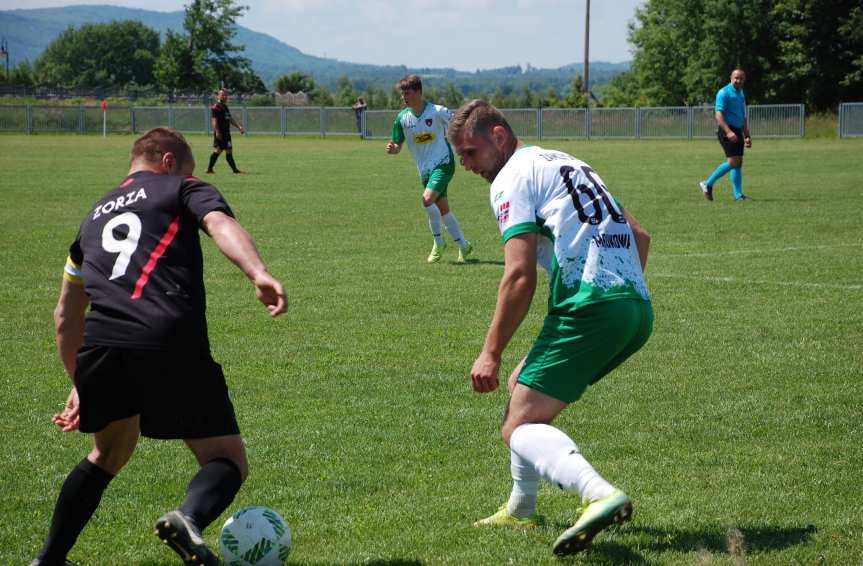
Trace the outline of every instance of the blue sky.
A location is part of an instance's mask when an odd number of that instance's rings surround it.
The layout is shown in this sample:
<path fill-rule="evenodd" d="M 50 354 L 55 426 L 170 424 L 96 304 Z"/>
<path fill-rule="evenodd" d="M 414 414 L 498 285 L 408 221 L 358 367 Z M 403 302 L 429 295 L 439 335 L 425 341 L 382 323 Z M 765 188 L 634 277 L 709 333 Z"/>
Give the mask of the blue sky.
<path fill-rule="evenodd" d="M 360 63 L 395 64 L 424 67 L 452 67 L 463 70 L 484 69 L 518 64 L 549 68 L 582 61 L 584 57 L 585 0 L 356 0 L 239 0 L 250 7 L 239 23 L 251 29 L 269 34 L 309 54 Z M 620 62 L 631 59 L 631 47 L 626 40 L 627 23 L 633 19 L 635 9 L 644 0 L 591 0 L 590 61 Z M 72 0 L 0 0 L 0 9 L 39 8 L 83 4 L 105 4 L 163 11 L 183 10 L 183 0 L 120 0 L 79 2 Z"/>

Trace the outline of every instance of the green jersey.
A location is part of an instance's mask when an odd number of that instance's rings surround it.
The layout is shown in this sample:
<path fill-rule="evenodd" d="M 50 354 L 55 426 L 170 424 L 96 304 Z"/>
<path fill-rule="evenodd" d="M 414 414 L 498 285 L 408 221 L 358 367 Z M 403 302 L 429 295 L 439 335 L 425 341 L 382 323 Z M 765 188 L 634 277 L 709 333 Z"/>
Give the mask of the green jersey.
<path fill-rule="evenodd" d="M 650 296 L 644 279 L 634 236 L 619 205 L 612 197 L 598 175 L 585 163 L 568 154 L 531 145 L 520 149 L 512 156 L 491 184 L 490 199 L 504 242 L 517 235 L 529 232 L 538 232 L 537 260 L 550 274 L 549 314 L 567 315 L 584 306 L 604 301 L 625 298 L 649 300 Z"/>
<path fill-rule="evenodd" d="M 452 151 L 446 137 L 446 133 L 452 114 L 446 107 L 426 102 L 422 112 L 418 117 L 410 108 L 406 108 L 400 112 L 393 123 L 392 134 L 392 141 L 398 144 L 406 142 L 415 162 L 421 177 L 426 180 L 434 169 L 454 163 Z"/>

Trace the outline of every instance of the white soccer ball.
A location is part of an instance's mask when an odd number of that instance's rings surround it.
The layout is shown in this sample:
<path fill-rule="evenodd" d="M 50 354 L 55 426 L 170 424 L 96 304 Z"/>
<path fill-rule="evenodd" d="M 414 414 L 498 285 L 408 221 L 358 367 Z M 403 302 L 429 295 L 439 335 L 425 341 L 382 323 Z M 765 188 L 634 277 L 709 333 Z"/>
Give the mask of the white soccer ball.
<path fill-rule="evenodd" d="M 224 524 L 220 537 L 220 548 L 224 562 L 228 566 L 282 566 L 287 558 L 292 544 L 290 528 L 285 520 L 275 511 L 266 507 L 256 506 L 242 509 L 233 514 Z"/>

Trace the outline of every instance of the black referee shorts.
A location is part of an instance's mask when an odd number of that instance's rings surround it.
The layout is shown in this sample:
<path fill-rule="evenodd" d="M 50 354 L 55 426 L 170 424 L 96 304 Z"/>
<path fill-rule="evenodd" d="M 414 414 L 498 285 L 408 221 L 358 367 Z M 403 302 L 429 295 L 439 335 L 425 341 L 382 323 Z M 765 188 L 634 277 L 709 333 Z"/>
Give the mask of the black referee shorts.
<path fill-rule="evenodd" d="M 730 129 L 736 134 L 737 138 L 736 142 L 731 142 L 726 136 L 722 128 L 718 128 L 717 135 L 719 142 L 725 153 L 726 157 L 742 157 L 744 154 L 744 138 L 742 129 L 729 126 Z"/>
<path fill-rule="evenodd" d="M 79 349 L 74 381 L 78 392 L 80 404 L 80 431 L 97 433 L 113 421 L 140 414 L 141 435 L 159 439 L 187 439 L 239 434 L 239 429 L 221 366 L 214 361 L 208 351 L 164 351 L 131 349 L 106 346 L 86 346 Z"/>

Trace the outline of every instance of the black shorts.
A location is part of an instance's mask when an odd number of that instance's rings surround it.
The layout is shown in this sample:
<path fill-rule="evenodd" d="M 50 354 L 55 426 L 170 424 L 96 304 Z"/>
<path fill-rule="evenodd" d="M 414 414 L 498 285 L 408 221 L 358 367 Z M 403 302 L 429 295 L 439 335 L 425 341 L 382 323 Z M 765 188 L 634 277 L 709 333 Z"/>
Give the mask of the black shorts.
<path fill-rule="evenodd" d="M 220 149 L 224 150 L 233 148 L 232 147 L 230 132 L 222 135 L 220 140 L 214 133 L 213 144 L 214 149 Z"/>
<path fill-rule="evenodd" d="M 80 402 L 80 430 L 87 433 L 100 431 L 113 421 L 140 414 L 141 434 L 150 438 L 167 439 L 187 439 L 239 434 L 239 428 L 221 367 L 212 358 L 208 351 L 164 351 L 131 349 L 107 346 L 84 346 L 78 352 L 74 379 Z"/>
<path fill-rule="evenodd" d="M 726 157 L 742 157 L 744 154 L 744 138 L 742 129 L 729 126 L 730 129 L 736 134 L 737 138 L 736 142 L 731 142 L 726 136 L 724 131 L 720 128 L 718 128 L 717 135 L 719 141 L 725 153 Z"/>

